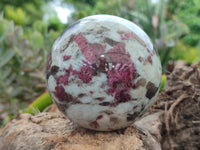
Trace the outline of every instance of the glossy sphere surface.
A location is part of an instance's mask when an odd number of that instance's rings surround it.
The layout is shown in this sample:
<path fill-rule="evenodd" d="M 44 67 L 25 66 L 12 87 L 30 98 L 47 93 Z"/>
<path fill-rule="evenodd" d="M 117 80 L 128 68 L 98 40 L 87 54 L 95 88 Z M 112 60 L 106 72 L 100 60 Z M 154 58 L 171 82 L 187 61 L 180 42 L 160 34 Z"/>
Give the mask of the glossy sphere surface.
<path fill-rule="evenodd" d="M 64 113 L 69 119 L 83 127 L 95 130 L 104 131 L 114 130 L 126 127 L 130 125 L 143 114 L 144 114 L 153 103 L 158 93 L 161 80 L 161 66 L 159 57 L 148 36 L 137 26 L 131 22 L 118 17 L 106 15 L 96 15 L 94 16 L 87 17 L 78 21 L 61 34 L 55 42 L 49 55 L 47 66 L 47 84 L 48 90 L 54 102 L 60 111 Z"/>

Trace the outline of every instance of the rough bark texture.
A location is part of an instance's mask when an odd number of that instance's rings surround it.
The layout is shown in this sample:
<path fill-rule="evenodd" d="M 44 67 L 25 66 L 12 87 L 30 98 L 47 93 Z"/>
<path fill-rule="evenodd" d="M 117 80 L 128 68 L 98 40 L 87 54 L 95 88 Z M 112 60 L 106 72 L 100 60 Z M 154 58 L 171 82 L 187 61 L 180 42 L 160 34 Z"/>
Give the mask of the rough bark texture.
<path fill-rule="evenodd" d="M 200 150 L 200 67 L 200 62 L 191 66 L 187 66 L 181 62 L 177 62 L 173 68 L 172 66 L 172 72 L 167 77 L 167 82 L 164 92 L 160 93 L 154 106 L 150 113 L 157 111 L 164 111 L 164 115 L 161 116 L 160 119 L 163 125 L 161 131 L 162 140 L 161 142 L 163 150 Z"/>
<path fill-rule="evenodd" d="M 116 131 L 108 132 L 98 132 L 85 129 L 79 127 L 75 125 L 69 120 L 59 113 L 41 113 L 36 116 L 32 116 L 28 114 L 22 114 L 19 118 L 12 121 L 4 127 L 0 135 L 0 149 L 3 150 L 58 150 L 120 150 L 144 150 L 149 149 L 149 143 L 153 149 L 160 149 L 159 143 L 153 138 L 149 132 L 143 132 L 142 129 L 139 133 L 133 126 L 125 129 Z"/>

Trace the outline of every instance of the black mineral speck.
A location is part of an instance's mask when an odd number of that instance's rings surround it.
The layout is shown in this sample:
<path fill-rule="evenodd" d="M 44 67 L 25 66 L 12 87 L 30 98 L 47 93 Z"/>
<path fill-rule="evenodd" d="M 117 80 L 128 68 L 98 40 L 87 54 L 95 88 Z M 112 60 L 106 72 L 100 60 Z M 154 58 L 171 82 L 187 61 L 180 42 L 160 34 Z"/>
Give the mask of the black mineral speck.
<path fill-rule="evenodd" d="M 112 123 L 117 124 L 119 120 L 117 117 L 110 117 L 110 122 L 114 122 Z"/>
<path fill-rule="evenodd" d="M 110 46 L 114 46 L 118 44 L 120 42 L 114 41 L 114 40 L 107 37 L 106 37 L 104 41 L 105 42 L 109 44 Z"/>
<path fill-rule="evenodd" d="M 52 74 L 50 75 L 54 75 L 52 76 L 57 75 L 55 74 L 59 71 L 59 67 L 57 66 L 52 66 L 51 69 L 50 73 Z"/>
<path fill-rule="evenodd" d="M 100 61 L 99 59 L 100 63 L 98 69 L 99 73 L 100 72 L 106 73 L 108 69 L 108 64 L 109 66 L 108 62 L 104 61 L 106 60 L 101 59 Z"/>
<path fill-rule="evenodd" d="M 71 43 L 74 41 L 74 35 L 71 35 L 70 39 L 69 40 L 60 50 L 61 53 L 64 52 L 65 49 L 68 48 L 68 47 L 70 44 Z"/>
<path fill-rule="evenodd" d="M 141 110 L 142 112 L 145 108 L 145 104 L 143 102 L 141 106 Z"/>
<path fill-rule="evenodd" d="M 136 112 L 132 114 L 127 114 L 127 121 L 134 121 L 138 115 L 138 112 Z"/>
<path fill-rule="evenodd" d="M 95 100 L 103 101 L 104 99 L 104 97 L 99 97 L 95 98 Z"/>
<path fill-rule="evenodd" d="M 72 102 L 74 99 L 72 95 L 68 93 L 64 93 L 66 94 L 66 98 L 65 101 L 68 102 Z"/>
<path fill-rule="evenodd" d="M 149 81 L 150 82 L 148 82 L 146 87 L 147 91 L 145 96 L 150 99 L 153 97 L 154 97 L 158 90 L 158 87 L 155 86 L 155 84 Z"/>
<path fill-rule="evenodd" d="M 104 106 L 106 106 L 110 105 L 110 102 L 103 102 L 98 105 Z"/>
<path fill-rule="evenodd" d="M 50 70 L 51 71 L 48 71 L 46 75 L 46 79 L 48 80 L 49 76 L 51 75 L 55 76 L 53 75 L 57 75 L 55 74 L 59 71 L 59 67 L 57 66 L 52 66 Z"/>
<path fill-rule="evenodd" d="M 64 104 L 59 103 L 55 100 L 54 102 L 57 106 L 61 112 L 65 114 L 66 109 L 68 108 L 68 104 L 64 103 Z"/>
<path fill-rule="evenodd" d="M 146 83 L 146 79 L 144 78 L 139 79 L 136 83 L 136 87 L 142 86 L 143 87 L 144 87 Z"/>
<path fill-rule="evenodd" d="M 77 96 L 80 98 L 84 97 L 85 96 L 87 95 L 83 93 L 81 93 Z"/>

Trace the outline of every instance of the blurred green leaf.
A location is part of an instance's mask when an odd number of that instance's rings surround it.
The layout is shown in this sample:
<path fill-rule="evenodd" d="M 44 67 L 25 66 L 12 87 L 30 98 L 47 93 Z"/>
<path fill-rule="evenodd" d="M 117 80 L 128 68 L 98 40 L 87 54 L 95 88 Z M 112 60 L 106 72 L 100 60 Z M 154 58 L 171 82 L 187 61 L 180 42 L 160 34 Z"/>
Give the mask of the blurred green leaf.
<path fill-rule="evenodd" d="M 35 23 L 34 21 L 33 27 L 35 30 L 43 34 L 44 35 L 45 35 L 47 31 L 47 27 L 46 23 L 45 23 L 42 21 L 36 21 Z"/>
<path fill-rule="evenodd" d="M 6 35 L 9 30 L 9 28 L 6 28 L 9 26 L 9 22 L 5 20 L 1 19 L 0 20 L 0 42 L 4 40 L 3 39 L 7 36 Z"/>
<path fill-rule="evenodd" d="M 10 34 L 9 32 L 5 38 L 5 42 L 6 46 L 11 47 L 15 45 L 17 41 L 15 34 L 10 32 Z"/>
<path fill-rule="evenodd" d="M 139 12 L 133 11 L 131 11 L 130 14 L 131 16 L 132 14 L 133 20 L 137 20 L 137 18 L 140 22 L 142 24 L 146 26 L 151 24 L 150 20 L 148 20 L 147 16 Z"/>
<path fill-rule="evenodd" d="M 22 25 L 26 24 L 26 13 L 20 8 L 14 8 L 13 6 L 9 6 L 9 5 L 5 7 L 5 15 L 6 15 L 8 19 L 12 20 L 17 24 Z"/>
<path fill-rule="evenodd" d="M 183 60 L 190 64 L 195 63 L 199 61 L 200 61 L 200 51 L 193 47 L 186 45 L 181 42 L 178 42 L 172 49 L 170 54 L 169 59 L 174 60 Z"/>
<path fill-rule="evenodd" d="M 41 33 L 37 31 L 33 32 L 30 36 L 30 39 L 32 43 L 33 47 L 34 50 L 38 50 L 36 49 L 43 47 L 44 43 L 44 39 Z"/>
<path fill-rule="evenodd" d="M 0 73 L 0 76 L 1 80 L 5 80 L 11 72 L 11 68 L 8 68 L 6 69 Z"/>
<path fill-rule="evenodd" d="M 54 17 L 50 18 L 47 22 L 48 22 L 48 30 L 54 29 L 53 30 L 62 32 L 63 28 L 64 28 L 64 24 L 62 23 L 58 17 Z"/>
<path fill-rule="evenodd" d="M 4 50 L 4 51 L 0 57 L 0 68 L 4 66 L 8 61 L 10 61 L 13 56 L 14 56 L 15 52 L 13 49 L 6 49 L 8 50 Z"/>
<path fill-rule="evenodd" d="M 52 99 L 51 98 L 48 93 L 49 92 L 46 92 L 44 93 L 39 97 L 35 100 L 34 101 L 33 103 L 29 105 L 29 106 L 25 112 L 28 113 L 32 114 L 32 115 L 36 114 L 35 113 L 34 114 L 35 110 L 39 110 L 39 112 L 41 112 L 47 107 L 53 103 Z"/>
<path fill-rule="evenodd" d="M 167 78 L 165 74 L 163 74 L 161 80 L 160 88 L 159 93 L 163 91 L 166 83 Z"/>

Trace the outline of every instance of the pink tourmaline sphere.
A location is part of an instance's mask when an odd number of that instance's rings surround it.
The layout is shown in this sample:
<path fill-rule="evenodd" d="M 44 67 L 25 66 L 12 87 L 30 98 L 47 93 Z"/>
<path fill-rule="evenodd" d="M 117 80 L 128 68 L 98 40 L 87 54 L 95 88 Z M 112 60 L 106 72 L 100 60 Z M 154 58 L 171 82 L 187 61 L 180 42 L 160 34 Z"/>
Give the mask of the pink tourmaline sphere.
<path fill-rule="evenodd" d="M 155 100 L 158 93 L 161 80 L 161 65 L 159 57 L 150 40 L 146 33 L 133 23 L 119 17 L 107 15 L 97 15 L 93 16 L 87 17 L 76 22 L 61 34 L 55 42 L 49 54 L 47 65 L 47 84 L 48 90 L 54 102 L 60 111 L 66 115 L 69 119 L 81 126 L 90 129 L 101 131 L 107 131 L 114 130 L 126 127 L 130 125 L 138 118 L 145 113 Z"/>

